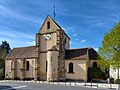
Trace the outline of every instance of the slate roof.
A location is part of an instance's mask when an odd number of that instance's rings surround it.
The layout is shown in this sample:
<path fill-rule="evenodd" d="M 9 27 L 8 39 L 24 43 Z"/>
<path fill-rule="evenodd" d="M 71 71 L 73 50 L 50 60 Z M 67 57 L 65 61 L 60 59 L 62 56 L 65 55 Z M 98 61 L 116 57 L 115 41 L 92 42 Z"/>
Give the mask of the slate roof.
<path fill-rule="evenodd" d="M 92 48 L 79 48 L 77 49 L 70 49 L 65 51 L 65 59 L 85 59 L 87 56 L 86 57 L 87 53 L 87 49 L 89 53 L 89 60 L 97 60 L 97 56 L 98 56 L 97 52 Z M 7 60 L 12 59 L 27 58 L 35 58 L 35 48 L 36 50 L 35 46 L 31 46 L 27 47 L 15 48 L 12 49 L 11 54 L 10 52 L 6 59 Z M 57 51 L 59 50 L 55 47 L 57 46 L 53 46 L 50 50 L 47 51 Z"/>
<path fill-rule="evenodd" d="M 25 58 L 35 58 L 35 46 L 28 46 L 30 47 L 25 47 L 17 48 L 13 48 L 12 50 L 7 57 L 6 60 L 11 59 Z"/>
<path fill-rule="evenodd" d="M 92 48 L 90 49 L 89 50 L 89 59 L 92 60 L 98 60 L 98 53 Z"/>
<path fill-rule="evenodd" d="M 97 60 L 97 56 L 98 56 L 96 51 L 92 48 L 79 48 L 77 49 L 72 49 L 66 50 L 65 54 L 66 52 L 65 59 L 85 59 L 87 56 L 87 49 L 89 53 L 89 60 Z"/>

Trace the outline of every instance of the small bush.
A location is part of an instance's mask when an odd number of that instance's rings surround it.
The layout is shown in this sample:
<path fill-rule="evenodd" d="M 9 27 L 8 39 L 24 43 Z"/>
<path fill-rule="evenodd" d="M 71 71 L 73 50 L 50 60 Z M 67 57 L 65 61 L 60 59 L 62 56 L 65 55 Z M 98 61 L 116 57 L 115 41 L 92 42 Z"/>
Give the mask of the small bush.
<path fill-rule="evenodd" d="M 15 76 L 14 80 L 20 80 L 20 78 L 16 77 Z"/>
<path fill-rule="evenodd" d="M 116 84 L 120 84 L 120 79 L 117 79 L 113 82 Z"/>
<path fill-rule="evenodd" d="M 0 79 L 4 79 L 4 70 L 2 69 L 0 69 Z"/>
<path fill-rule="evenodd" d="M 88 71 L 90 79 L 92 80 L 94 78 L 101 78 L 101 80 L 104 76 L 104 74 L 99 68 L 93 67 L 94 68 L 89 68 L 89 73 Z"/>
<path fill-rule="evenodd" d="M 30 80 L 34 80 L 34 78 L 26 78 L 22 79 L 25 80 L 29 81 Z"/>

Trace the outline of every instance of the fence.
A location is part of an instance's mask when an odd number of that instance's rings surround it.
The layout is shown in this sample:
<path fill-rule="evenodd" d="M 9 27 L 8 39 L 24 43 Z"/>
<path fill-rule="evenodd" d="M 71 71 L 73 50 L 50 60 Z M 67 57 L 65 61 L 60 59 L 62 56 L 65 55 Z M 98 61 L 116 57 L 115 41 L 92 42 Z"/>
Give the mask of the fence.
<path fill-rule="evenodd" d="M 116 89 L 118 88 L 118 84 L 107 83 L 103 83 L 98 81 L 94 82 L 93 81 L 89 82 L 83 81 L 61 81 L 63 82 L 54 81 L 50 82 L 50 81 L 47 83 L 52 84 L 57 84 L 71 86 L 80 86 L 85 87 L 98 88 L 103 88 Z"/>

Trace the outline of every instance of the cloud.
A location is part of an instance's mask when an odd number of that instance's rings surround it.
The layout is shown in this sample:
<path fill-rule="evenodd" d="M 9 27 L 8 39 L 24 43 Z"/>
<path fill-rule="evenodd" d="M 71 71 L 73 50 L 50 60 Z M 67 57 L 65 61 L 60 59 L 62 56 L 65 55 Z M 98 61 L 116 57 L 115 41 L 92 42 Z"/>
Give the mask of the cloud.
<path fill-rule="evenodd" d="M 83 43 L 87 41 L 86 40 L 82 40 L 79 42 Z"/>
<path fill-rule="evenodd" d="M 77 39 L 74 40 L 77 42 L 81 41 L 77 38 Z"/>
<path fill-rule="evenodd" d="M 87 41 L 85 40 L 81 40 L 81 42 L 79 38 L 75 38 L 77 39 L 74 39 L 74 43 L 72 44 L 81 44 Z"/>
<path fill-rule="evenodd" d="M 70 41 L 70 46 L 72 43 L 72 41 Z"/>
<path fill-rule="evenodd" d="M 3 41 L 7 41 L 9 44 L 11 48 L 20 47 L 33 46 L 35 45 L 34 42 L 35 41 L 27 42 L 30 41 L 30 40 L 25 39 L 27 40 L 22 40 L 14 38 L 13 39 L 4 37 L 0 37 L 0 43 Z"/>
<path fill-rule="evenodd" d="M 74 33 L 73 35 L 77 34 L 76 33 L 76 31 L 74 27 L 68 27 L 66 28 L 62 27 L 63 30 L 65 30 L 65 32 L 69 32 Z"/>
<path fill-rule="evenodd" d="M 14 29 L 2 26 L 0 26 L 0 36 L 3 37 L 1 36 L 8 38 L 21 39 L 34 39 L 35 37 L 35 35 L 33 35 L 26 33 L 18 31 L 15 31 Z"/>
<path fill-rule="evenodd" d="M 13 31 L 12 29 L 6 27 L 6 28 L 1 27 L 3 28 L 1 28 L 0 26 L 0 42 L 5 41 L 7 41 L 9 43 L 11 48 L 18 47 L 28 46 L 32 46 L 35 45 L 35 40 L 34 42 L 35 38 L 35 35 L 30 34 L 22 32 L 17 31 Z"/>
<path fill-rule="evenodd" d="M 77 36 L 77 34 L 73 34 L 72 36 Z"/>
<path fill-rule="evenodd" d="M 35 41 L 33 41 L 29 42 L 31 41 L 27 42 L 27 44 L 32 46 L 35 45 Z"/>
<path fill-rule="evenodd" d="M 98 48 L 93 48 L 97 51 L 100 49 Z"/>
<path fill-rule="evenodd" d="M 26 32 L 15 31 L 14 29 L 2 26 L 0 26 L 0 42 L 5 41 L 7 41 L 10 45 L 11 48 L 16 47 L 31 46 L 35 45 L 35 35 L 34 34 L 24 33 Z"/>
<path fill-rule="evenodd" d="M 25 14 L 21 12 L 21 13 L 18 11 L 14 11 L 13 9 L 5 7 L 2 5 L 0 5 L 0 12 L 1 10 L 0 16 L 8 18 L 9 16 L 9 18 L 13 18 L 21 21 L 25 21 L 23 22 L 27 21 L 35 23 L 38 23 L 41 24 L 39 23 L 43 21 L 43 19 L 37 17 L 32 15 L 33 16 L 26 14 Z"/>
<path fill-rule="evenodd" d="M 68 27 L 67 30 L 69 30 L 73 29 L 73 27 Z"/>
<path fill-rule="evenodd" d="M 65 31 L 72 34 L 72 36 L 77 36 L 77 35 L 80 35 L 80 36 L 87 35 L 82 32 L 80 32 L 76 30 L 76 27 L 73 26 L 73 27 L 67 27 Z M 76 33 L 76 32 L 78 32 Z M 77 35 L 76 34 L 77 34 Z"/>
<path fill-rule="evenodd" d="M 74 27 L 68 27 L 66 28 L 62 27 L 63 31 L 64 29 L 67 34 L 70 33 L 76 33 L 76 30 L 75 32 Z"/>

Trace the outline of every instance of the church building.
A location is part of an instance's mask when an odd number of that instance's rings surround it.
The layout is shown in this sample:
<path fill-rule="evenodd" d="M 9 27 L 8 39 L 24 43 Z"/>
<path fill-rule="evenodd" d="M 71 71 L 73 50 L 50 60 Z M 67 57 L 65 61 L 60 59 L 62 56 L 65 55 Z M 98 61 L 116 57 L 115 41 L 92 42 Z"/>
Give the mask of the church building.
<path fill-rule="evenodd" d="M 47 16 L 44 22 L 36 35 L 36 45 L 34 46 L 23 47 L 17 48 L 13 48 L 12 50 L 7 57 L 5 61 L 5 78 L 8 79 L 32 79 L 36 80 L 53 81 L 57 81 L 62 79 L 79 80 L 77 79 L 84 80 L 88 81 L 88 68 L 93 67 L 95 63 L 96 65 L 97 56 L 97 52 L 92 48 L 84 48 L 70 49 L 70 39 L 69 37 L 61 27 L 49 16 Z"/>

